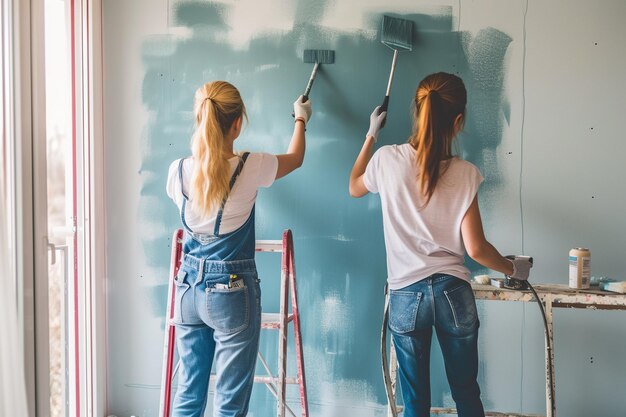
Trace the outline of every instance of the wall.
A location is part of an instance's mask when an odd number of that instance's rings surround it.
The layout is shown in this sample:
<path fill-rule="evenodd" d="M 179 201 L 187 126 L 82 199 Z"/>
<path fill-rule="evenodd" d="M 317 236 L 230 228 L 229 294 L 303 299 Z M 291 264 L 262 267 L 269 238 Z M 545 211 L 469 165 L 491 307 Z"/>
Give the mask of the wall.
<path fill-rule="evenodd" d="M 104 0 L 108 274 L 109 410 L 119 416 L 157 416 L 170 237 L 179 222 L 175 208 L 163 191 L 170 161 L 188 153 L 193 92 L 205 81 L 225 78 L 240 88 L 251 122 L 235 145 L 240 149 L 285 152 L 292 127 L 291 104 L 304 88 L 311 66 L 301 62 L 302 49 L 335 49 L 337 63 L 323 67 L 311 96 L 315 112 L 307 132 L 307 153 L 303 168 L 258 195 L 257 238 L 276 239 L 286 227 L 294 231 L 311 415 L 316 416 L 385 416 L 385 399 L 378 352 L 385 269 L 380 204 L 376 195 L 355 201 L 346 193 L 349 171 L 362 143 L 371 109 L 383 99 L 392 52 L 379 42 L 378 30 L 383 12 L 416 22 L 415 50 L 400 55 L 387 124 L 378 145 L 405 142 L 411 127 L 409 104 L 420 79 L 437 70 L 459 73 L 469 91 L 468 120 L 457 151 L 480 168 L 486 179 L 479 194 L 487 237 L 504 253 L 535 255 L 533 282 L 567 283 L 567 252 L 572 246 L 589 246 L 593 253 L 592 274 L 625 279 L 626 201 L 622 179 L 626 174 L 621 113 L 626 107 L 623 43 L 626 3 L 618 0 L 530 2 L 506 0 L 446 1 L 296 1 L 276 0 L 206 1 Z M 557 402 L 560 416 L 623 415 L 626 398 L 614 394 L 626 386 L 626 361 L 620 358 L 626 346 L 626 321 L 620 312 L 557 311 L 555 315 Z M 544 413 L 543 332 L 537 307 L 532 305 L 479 302 L 481 368 L 479 377 L 486 409 Z M 278 260 L 267 255 L 258 257 L 265 311 L 276 310 L 278 301 Z M 432 361 L 433 406 L 453 405 L 436 341 Z M 272 415 L 274 399 L 261 385 L 253 391 L 250 416 Z M 260 344 L 275 363 L 276 342 L 266 334 Z M 290 406 L 298 408 L 297 391 L 288 391 Z"/>

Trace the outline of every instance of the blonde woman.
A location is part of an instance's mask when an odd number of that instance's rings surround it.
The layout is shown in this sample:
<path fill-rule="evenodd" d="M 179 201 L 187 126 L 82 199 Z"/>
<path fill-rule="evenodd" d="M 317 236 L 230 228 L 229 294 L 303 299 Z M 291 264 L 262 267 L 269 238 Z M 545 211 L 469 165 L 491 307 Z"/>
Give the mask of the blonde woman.
<path fill-rule="evenodd" d="M 238 417 L 247 415 L 254 374 L 261 322 L 260 288 L 254 259 L 255 249 L 254 207 L 258 188 L 271 186 L 275 179 L 281 178 L 301 166 L 305 151 L 305 126 L 312 114 L 310 101 L 303 103 L 301 95 L 293 105 L 295 118 L 293 134 L 286 154 L 274 155 L 263 153 L 236 153 L 233 146 L 241 131 L 246 110 L 238 90 L 228 82 L 214 81 L 201 86 L 195 93 L 195 129 L 192 139 L 192 155 L 173 162 L 169 169 L 167 192 L 180 210 L 181 221 L 186 233 L 183 246 L 183 262 L 175 282 L 176 286 L 175 315 L 177 346 L 180 362 L 178 386 L 173 406 L 173 417 L 201 417 L 206 406 L 211 368 L 214 363 L 217 377 L 213 416 Z"/>
<path fill-rule="evenodd" d="M 399 368 L 399 377 L 404 407 L 404 417 L 430 417 L 430 350 L 433 326 L 437 334 L 444 360 L 447 377 L 459 417 L 484 417 L 484 412 L 477 381 L 478 365 L 477 341 L 479 324 L 474 296 L 469 281 L 469 271 L 464 265 L 465 250 L 476 261 L 486 267 L 519 279 L 527 279 L 531 263 L 525 259 L 506 259 L 485 239 L 478 204 L 477 193 L 483 177 L 474 165 L 452 154 L 452 142 L 463 127 L 467 97 L 465 86 L 459 77 L 444 72 L 428 75 L 419 83 L 414 100 L 414 130 L 406 144 L 382 146 L 372 157 L 372 150 L 387 114 L 378 108 L 372 113 L 364 144 L 351 172 L 349 189 L 352 197 L 361 197 L 370 192 L 380 194 L 387 259 L 389 298 L 389 327 L 393 337 Z"/>

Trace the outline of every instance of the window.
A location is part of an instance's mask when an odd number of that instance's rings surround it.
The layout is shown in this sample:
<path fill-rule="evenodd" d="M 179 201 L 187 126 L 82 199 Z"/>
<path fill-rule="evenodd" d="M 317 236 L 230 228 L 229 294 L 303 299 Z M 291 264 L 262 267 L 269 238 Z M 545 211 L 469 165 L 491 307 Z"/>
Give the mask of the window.
<path fill-rule="evenodd" d="M 75 291 L 77 277 L 74 266 L 75 257 L 74 236 L 76 230 L 73 195 L 74 183 L 73 161 L 71 60 L 70 53 L 71 41 L 70 10 L 65 0 L 45 0 L 45 62 L 46 108 L 47 216 L 48 247 L 49 253 L 48 276 L 49 371 L 50 417 L 68 417 L 77 409 L 78 396 L 71 389 L 77 382 L 76 361 L 70 360 L 76 357 L 77 328 L 74 324 L 77 313 Z"/>
<path fill-rule="evenodd" d="M 14 296 L 18 308 L 20 343 L 25 357 L 21 366 L 26 376 L 28 415 L 43 417 L 62 417 L 101 416 L 105 414 L 105 310 L 104 237 L 101 111 L 100 0 L 0 0 L 2 88 L 0 119 L 2 123 L 0 198 L 7 204 L 8 214 L 0 213 L 2 224 L 13 225 L 7 232 L 11 262 L 9 274 L 15 287 Z"/>
<path fill-rule="evenodd" d="M 104 209 L 102 172 L 103 160 L 101 122 L 101 74 L 99 20 L 100 2 L 92 0 L 45 0 L 46 37 L 46 103 L 48 238 L 50 255 L 48 274 L 49 325 L 50 415 L 54 417 L 104 415 L 106 376 L 105 368 L 106 346 L 105 334 Z"/>

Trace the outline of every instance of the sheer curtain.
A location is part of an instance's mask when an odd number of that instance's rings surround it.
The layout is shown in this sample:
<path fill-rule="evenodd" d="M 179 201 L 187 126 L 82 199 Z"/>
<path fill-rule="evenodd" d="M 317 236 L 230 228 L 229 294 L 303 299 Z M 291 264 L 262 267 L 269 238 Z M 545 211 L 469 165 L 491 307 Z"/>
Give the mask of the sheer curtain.
<path fill-rule="evenodd" d="M 18 321 L 15 286 L 15 278 L 10 271 L 9 235 L 6 185 L 6 170 L 4 150 L 5 143 L 0 143 L 0 171 L 3 175 L 0 179 L 0 321 L 2 325 L 2 331 L 0 335 L 0 416 L 27 417 L 27 408 L 23 359 L 23 352 L 20 352 L 20 334 L 17 323 Z"/>

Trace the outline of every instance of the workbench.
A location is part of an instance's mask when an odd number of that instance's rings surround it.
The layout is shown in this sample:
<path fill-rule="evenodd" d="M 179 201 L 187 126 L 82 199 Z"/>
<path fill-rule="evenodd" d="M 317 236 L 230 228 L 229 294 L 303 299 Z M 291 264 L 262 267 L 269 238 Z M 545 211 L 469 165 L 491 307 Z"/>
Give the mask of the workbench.
<path fill-rule="evenodd" d="M 603 310 L 626 310 L 626 294 L 622 294 L 604 291 L 597 289 L 582 290 L 572 289 L 566 285 L 558 284 L 534 284 L 533 286 L 545 308 L 549 342 L 553 349 L 549 350 L 546 342 L 545 351 L 546 375 L 546 417 L 556 417 L 556 412 L 551 409 L 550 393 L 555 392 L 555 378 L 553 378 L 551 387 L 549 378 L 550 370 L 555 376 L 554 367 L 553 312 L 553 308 L 569 308 Z M 472 287 L 477 300 L 535 302 L 534 296 L 530 290 L 514 290 L 473 283 Z M 396 380 L 397 362 L 394 348 L 392 344 L 389 363 L 392 382 L 395 392 Z M 534 414 L 523 414 L 496 412 L 486 412 L 486 417 L 542 417 Z M 432 407 L 431 414 L 456 414 L 456 410 L 452 408 L 438 408 Z M 550 364 L 549 358 L 551 358 L 552 369 L 549 368 Z M 388 415 L 391 416 L 391 411 L 388 407 Z"/>

